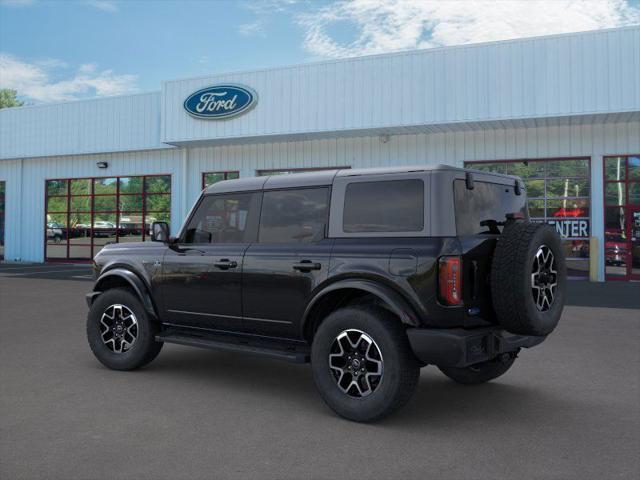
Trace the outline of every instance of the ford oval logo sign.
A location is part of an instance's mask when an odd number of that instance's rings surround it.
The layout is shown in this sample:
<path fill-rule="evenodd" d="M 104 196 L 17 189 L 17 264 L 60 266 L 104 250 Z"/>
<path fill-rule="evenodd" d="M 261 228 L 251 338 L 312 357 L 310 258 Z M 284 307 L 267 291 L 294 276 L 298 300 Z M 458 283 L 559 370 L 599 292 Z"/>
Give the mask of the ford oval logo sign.
<path fill-rule="evenodd" d="M 224 119 L 244 113 L 253 107 L 257 101 L 257 94 L 251 89 L 245 86 L 229 84 L 223 85 L 216 85 L 201 89 L 193 93 L 184 101 L 184 108 L 193 117 L 205 119 Z"/>

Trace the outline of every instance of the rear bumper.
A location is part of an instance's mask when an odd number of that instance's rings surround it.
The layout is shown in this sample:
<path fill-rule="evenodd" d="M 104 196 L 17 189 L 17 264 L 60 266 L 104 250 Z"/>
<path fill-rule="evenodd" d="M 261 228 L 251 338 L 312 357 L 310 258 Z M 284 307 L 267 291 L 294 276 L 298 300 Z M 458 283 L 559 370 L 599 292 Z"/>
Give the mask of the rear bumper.
<path fill-rule="evenodd" d="M 446 329 L 408 328 L 407 332 L 410 344 L 415 355 L 423 363 L 446 367 L 464 367 L 490 360 L 501 354 L 516 351 L 521 348 L 529 348 L 539 344 L 545 340 L 546 336 L 529 336 L 512 334 L 497 327 L 487 327 L 468 330 L 460 328 Z"/>

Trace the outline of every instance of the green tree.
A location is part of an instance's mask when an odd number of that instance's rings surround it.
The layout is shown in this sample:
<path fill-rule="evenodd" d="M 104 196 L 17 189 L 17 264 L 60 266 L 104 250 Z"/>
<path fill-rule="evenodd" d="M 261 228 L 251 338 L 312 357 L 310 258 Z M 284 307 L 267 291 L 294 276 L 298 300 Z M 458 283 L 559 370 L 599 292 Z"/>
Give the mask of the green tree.
<path fill-rule="evenodd" d="M 0 90 L 0 109 L 4 108 L 17 107 L 21 106 L 25 103 L 17 99 L 17 91 L 10 89 L 4 88 Z"/>

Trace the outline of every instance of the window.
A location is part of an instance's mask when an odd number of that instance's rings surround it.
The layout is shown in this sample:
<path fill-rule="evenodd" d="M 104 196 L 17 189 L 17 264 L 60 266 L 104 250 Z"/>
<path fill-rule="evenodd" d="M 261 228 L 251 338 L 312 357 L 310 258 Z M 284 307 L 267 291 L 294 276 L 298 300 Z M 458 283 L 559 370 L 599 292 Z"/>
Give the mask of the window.
<path fill-rule="evenodd" d="M 569 274 L 573 277 L 587 277 L 589 269 L 589 258 L 588 239 L 590 235 L 590 196 L 591 192 L 590 175 L 590 158 L 570 158 L 568 159 L 544 159 L 490 162 L 467 162 L 465 166 L 476 169 L 519 176 L 524 180 L 527 192 L 529 213 L 532 221 L 548 223 L 554 226 L 559 235 L 563 238 L 563 245 L 567 253 Z M 608 192 L 613 196 L 615 192 Z"/>
<path fill-rule="evenodd" d="M 466 182 L 462 180 L 454 180 L 454 198 L 456 225 L 456 231 L 460 236 L 490 233 L 490 227 L 480 223 L 487 220 L 493 220 L 497 222 L 505 222 L 507 214 L 512 213 L 526 217 L 527 213 L 524 195 L 517 196 L 514 191 L 514 187 L 503 185 L 476 181 L 472 190 L 466 188 Z"/>
<path fill-rule="evenodd" d="M 137 242 L 150 240 L 149 230 L 153 221 L 170 221 L 171 199 L 171 177 L 167 175 L 148 176 L 96 178 L 64 179 L 50 180 L 46 181 L 46 224 L 45 228 L 46 248 L 46 259 L 91 259 L 106 243 L 121 242 Z"/>
<path fill-rule="evenodd" d="M 424 228 L 424 184 L 422 180 L 416 179 L 409 180 L 399 180 L 350 183 L 346 189 L 344 205 L 343 230 L 346 233 L 379 232 L 421 232 Z"/>
<path fill-rule="evenodd" d="M 248 243 L 256 240 L 257 221 L 260 209 L 260 193 L 242 193 L 240 194 L 218 195 L 205 196 L 198 206 L 187 227 L 184 234 L 184 243 L 200 244 L 205 243 Z"/>
<path fill-rule="evenodd" d="M 260 170 L 257 171 L 257 176 L 264 176 L 285 175 L 290 174 L 312 172 L 332 170 L 345 169 L 350 169 L 350 167 L 322 167 L 320 168 L 310 168 L 288 169 L 282 169 Z"/>
<path fill-rule="evenodd" d="M 239 171 L 223 171 L 221 172 L 204 172 L 202 175 L 202 184 L 203 188 L 205 188 L 216 183 L 220 181 L 226 180 L 237 179 L 239 178 Z"/>
<path fill-rule="evenodd" d="M 310 189 L 296 189 L 276 191 L 268 191 L 264 193 L 262 211 L 260 222 L 259 241 L 263 243 L 305 243 L 317 241 L 324 237 L 328 216 L 329 188 L 312 188 Z"/>

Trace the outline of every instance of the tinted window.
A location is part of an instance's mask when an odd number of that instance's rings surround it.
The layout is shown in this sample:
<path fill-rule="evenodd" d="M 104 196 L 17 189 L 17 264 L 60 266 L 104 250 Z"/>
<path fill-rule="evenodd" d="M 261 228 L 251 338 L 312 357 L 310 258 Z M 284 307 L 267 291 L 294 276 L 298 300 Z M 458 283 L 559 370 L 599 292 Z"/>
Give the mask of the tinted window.
<path fill-rule="evenodd" d="M 259 235 L 259 241 L 266 243 L 297 243 L 318 241 L 324 237 L 328 214 L 329 189 L 325 188 L 286 190 L 278 191 L 268 191 L 264 193 Z"/>
<path fill-rule="evenodd" d="M 458 235 L 462 236 L 483 233 L 489 233 L 489 227 L 479 225 L 484 220 L 494 220 L 498 222 L 504 222 L 508 213 L 520 214 L 528 217 L 525 195 L 515 196 L 514 188 L 509 186 L 475 181 L 473 190 L 466 189 L 465 180 L 455 180 L 454 185 L 456 226 Z"/>
<path fill-rule="evenodd" d="M 347 233 L 374 232 L 418 232 L 424 229 L 424 184 L 422 180 L 416 179 L 406 180 L 363 182 L 351 183 L 346 187 L 343 223 L 343 231 Z"/>
<path fill-rule="evenodd" d="M 202 200 L 190 221 L 185 232 L 184 243 L 245 243 L 255 241 L 260 195 L 255 193 L 220 195 L 207 196 Z"/>

